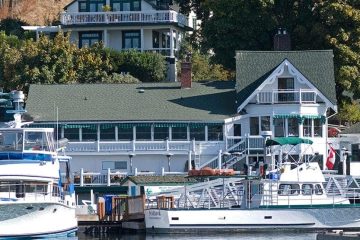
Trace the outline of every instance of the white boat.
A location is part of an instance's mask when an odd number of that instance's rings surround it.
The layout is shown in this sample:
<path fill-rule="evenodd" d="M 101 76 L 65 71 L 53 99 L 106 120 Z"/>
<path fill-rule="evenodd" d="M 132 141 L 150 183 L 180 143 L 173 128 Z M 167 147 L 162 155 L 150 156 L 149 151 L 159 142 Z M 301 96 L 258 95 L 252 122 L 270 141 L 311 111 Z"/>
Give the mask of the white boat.
<path fill-rule="evenodd" d="M 63 164 L 69 174 L 68 157 L 60 154 L 61 147 L 57 148 L 53 135 L 54 133 L 52 128 L 22 128 L 21 113 L 26 112 L 20 107 L 24 97 L 21 91 L 14 91 L 8 94 L 9 100 L 15 104 L 15 110 L 9 111 L 14 114 L 15 121 L 11 122 L 8 127 L 0 128 L 0 238 L 37 238 L 42 237 L 46 238 L 56 236 L 69 236 L 74 235 L 77 230 L 77 220 L 75 214 L 75 195 L 73 185 L 69 182 L 61 182 L 61 167 Z M 1 97 L 7 94 L 1 93 Z"/>
<path fill-rule="evenodd" d="M 360 230 L 360 205 L 356 204 L 359 199 L 360 188 L 341 187 L 338 191 L 325 186 L 325 177 L 317 162 L 308 161 L 296 163 L 289 161 L 277 164 L 277 168 L 269 170 L 266 176 L 260 176 L 261 170 L 256 175 L 252 171 L 246 176 L 220 177 L 222 176 L 202 177 L 205 181 L 179 189 L 164 196 L 159 196 L 156 202 L 149 204 L 145 214 L 145 222 L 147 231 L 153 233 L 160 232 L 239 231 L 272 231 L 276 230 L 297 231 L 313 231 L 337 229 L 348 230 Z M 181 196 L 176 198 L 171 196 Z"/>

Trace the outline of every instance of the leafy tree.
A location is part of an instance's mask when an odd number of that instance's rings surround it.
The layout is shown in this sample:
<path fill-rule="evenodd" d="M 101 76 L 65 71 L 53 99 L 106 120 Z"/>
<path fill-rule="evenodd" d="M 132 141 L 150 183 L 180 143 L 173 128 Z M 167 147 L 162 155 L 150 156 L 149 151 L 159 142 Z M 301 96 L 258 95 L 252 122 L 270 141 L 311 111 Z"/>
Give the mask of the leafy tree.
<path fill-rule="evenodd" d="M 355 123 L 360 121 L 360 104 L 354 101 L 353 101 L 349 103 L 343 103 L 340 109 L 339 116 L 338 116 L 341 121 L 349 122 L 350 124 Z"/>
<path fill-rule="evenodd" d="M 215 54 L 215 58 L 216 62 L 222 64 L 228 68 L 235 69 L 235 62 L 234 60 L 235 50 L 267 50 L 271 48 L 272 44 L 272 33 L 274 30 L 274 19 L 271 14 L 271 0 L 230 0 L 224 1 L 212 0 L 208 0 L 207 3 L 208 8 L 211 9 L 212 15 L 203 25 L 202 32 L 202 37 L 203 41 L 201 44 L 204 49 L 212 49 Z"/>
<path fill-rule="evenodd" d="M 29 25 L 25 22 L 19 19 L 7 18 L 0 20 L 0 31 L 4 31 L 7 35 L 14 35 L 20 38 L 21 39 L 25 37 L 24 32 L 25 32 L 22 28 L 22 26 L 26 26 Z"/>

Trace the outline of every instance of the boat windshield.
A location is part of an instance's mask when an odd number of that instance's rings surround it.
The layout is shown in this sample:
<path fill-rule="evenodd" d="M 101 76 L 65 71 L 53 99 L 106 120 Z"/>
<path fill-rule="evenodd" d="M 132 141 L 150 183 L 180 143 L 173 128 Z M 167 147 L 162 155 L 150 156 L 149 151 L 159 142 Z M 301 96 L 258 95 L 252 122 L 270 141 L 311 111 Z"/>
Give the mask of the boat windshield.
<path fill-rule="evenodd" d="M 24 150 L 41 151 L 54 151 L 53 138 L 53 136 L 51 132 L 31 131 L 25 131 L 24 134 L 24 141 L 25 143 Z"/>
<path fill-rule="evenodd" d="M 0 151 L 22 151 L 23 149 L 23 132 L 21 131 L 1 131 L 0 134 Z"/>

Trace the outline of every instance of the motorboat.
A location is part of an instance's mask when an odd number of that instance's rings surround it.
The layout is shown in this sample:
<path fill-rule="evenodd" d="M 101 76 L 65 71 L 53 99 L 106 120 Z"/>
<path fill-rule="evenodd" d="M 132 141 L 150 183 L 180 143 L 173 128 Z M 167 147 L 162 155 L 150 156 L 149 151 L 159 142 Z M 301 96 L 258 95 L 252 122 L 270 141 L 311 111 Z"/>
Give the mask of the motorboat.
<path fill-rule="evenodd" d="M 338 229 L 347 230 L 360 229 L 360 205 L 356 204 L 359 197 L 360 188 L 347 185 L 336 192 L 327 185 L 325 176 L 318 163 L 311 158 L 300 158 L 292 162 L 288 157 L 275 161 L 272 156 L 267 163 L 270 169 L 264 169 L 265 163 L 260 163 L 259 171 L 250 170 L 243 175 L 223 176 L 195 176 L 201 181 L 197 183 L 157 197 L 157 201 L 152 202 L 145 211 L 145 222 L 147 231 L 153 233 L 215 231 L 213 232 L 230 231 L 318 231 Z M 275 139 L 267 140 L 266 144 L 270 149 L 280 144 L 295 146 L 299 144 L 311 144 L 311 140 L 290 138 L 292 139 L 282 139 L 281 143 Z"/>
<path fill-rule="evenodd" d="M 58 236 L 70 236 L 75 234 L 77 230 L 77 221 L 75 213 L 75 198 L 74 187 L 70 180 L 69 157 L 64 154 L 64 143 L 67 141 L 55 141 L 54 136 L 54 130 L 51 128 L 34 128 L 26 127 L 29 123 L 21 122 L 22 115 L 25 111 L 22 106 L 24 95 L 21 91 L 15 91 L 8 93 L 0 93 L 0 96 L 5 97 L 15 106 L 15 110 L 8 110 L 8 113 L 14 113 L 14 120 L 4 125 L 0 130 L 0 238 L 38 238 L 42 237 L 46 238 Z"/>

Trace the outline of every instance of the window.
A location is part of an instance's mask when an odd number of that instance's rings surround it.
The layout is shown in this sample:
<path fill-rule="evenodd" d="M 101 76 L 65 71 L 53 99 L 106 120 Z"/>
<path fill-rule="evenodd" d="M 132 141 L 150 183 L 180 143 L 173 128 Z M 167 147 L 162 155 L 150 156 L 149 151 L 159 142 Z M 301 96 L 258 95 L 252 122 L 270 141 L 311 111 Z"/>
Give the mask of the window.
<path fill-rule="evenodd" d="M 351 147 L 352 158 L 351 161 L 354 162 L 360 162 L 360 153 L 359 144 L 352 144 Z"/>
<path fill-rule="evenodd" d="M 123 31 L 123 49 L 139 49 L 141 48 L 140 41 L 140 31 Z"/>
<path fill-rule="evenodd" d="M 118 129 L 118 140 L 121 141 L 121 140 L 124 141 L 129 141 L 133 140 L 133 128 L 128 126 L 123 126 L 125 127 L 119 126 Z"/>
<path fill-rule="evenodd" d="M 223 141 L 223 126 L 221 125 L 216 125 L 214 126 L 208 126 L 208 140 L 211 141 Z"/>
<path fill-rule="evenodd" d="M 93 129 L 95 128 L 82 128 L 82 141 L 96 141 L 97 139 L 97 128 Z"/>
<path fill-rule="evenodd" d="M 79 46 L 80 48 L 85 47 L 89 47 L 102 40 L 102 32 L 79 32 Z"/>
<path fill-rule="evenodd" d="M 64 138 L 66 138 L 70 141 L 79 141 L 80 138 L 78 137 L 80 136 L 79 133 L 79 128 L 65 128 L 64 131 Z"/>
<path fill-rule="evenodd" d="M 313 120 L 314 124 L 314 137 L 322 137 L 322 123 L 321 119 L 315 119 Z"/>
<path fill-rule="evenodd" d="M 234 124 L 234 136 L 241 136 L 241 124 Z"/>
<path fill-rule="evenodd" d="M 321 185 L 320 184 L 316 184 L 315 187 L 314 191 L 316 195 L 322 195 L 323 194 L 323 190 Z"/>
<path fill-rule="evenodd" d="M 311 119 L 304 119 L 303 124 L 303 136 L 306 137 L 311 137 L 312 135 L 312 123 Z"/>
<path fill-rule="evenodd" d="M 275 137 L 284 137 L 285 135 L 285 119 L 281 118 L 276 118 L 278 119 L 274 119 L 274 123 Z"/>
<path fill-rule="evenodd" d="M 257 117 L 250 117 L 250 135 L 259 135 L 259 118 Z"/>
<path fill-rule="evenodd" d="M 313 185 L 311 184 L 303 184 L 302 187 L 302 194 L 305 195 L 312 195 L 313 191 Z"/>
<path fill-rule="evenodd" d="M 205 126 L 190 126 L 190 140 L 196 139 L 194 140 L 198 141 L 205 141 Z"/>
<path fill-rule="evenodd" d="M 289 118 L 288 121 L 288 136 L 299 136 L 299 128 L 298 119 L 296 118 Z"/>
<path fill-rule="evenodd" d="M 261 131 L 270 131 L 270 116 L 262 116 L 261 119 Z"/>
<path fill-rule="evenodd" d="M 4 131 L 2 131 L 0 137 L 0 149 L 3 151 L 22 151 L 23 147 L 23 134 L 22 132 Z M 25 149 L 29 143 L 31 144 L 36 142 L 36 138 L 29 141 L 27 138 L 27 136 L 25 136 Z"/>
<path fill-rule="evenodd" d="M 159 32 L 155 31 L 152 31 L 153 44 L 153 48 L 159 48 Z"/>
<path fill-rule="evenodd" d="M 172 127 L 172 140 L 187 140 L 187 127 Z"/>
<path fill-rule="evenodd" d="M 162 36 L 162 48 L 170 48 L 170 36 L 163 33 Z"/>
<path fill-rule="evenodd" d="M 193 19 L 192 17 L 192 20 L 193 30 L 197 30 L 197 20 L 195 16 Z"/>
<path fill-rule="evenodd" d="M 168 127 L 156 126 L 154 128 L 154 140 L 165 140 L 169 138 L 169 129 Z"/>
<path fill-rule="evenodd" d="M 110 4 L 112 11 L 141 11 L 141 5 L 140 1 L 136 0 L 111 0 L 110 3 Z"/>
<path fill-rule="evenodd" d="M 104 128 L 100 130 L 100 140 L 107 141 L 115 141 L 115 127 L 110 127 L 108 128 Z"/>
<path fill-rule="evenodd" d="M 106 0 L 79 0 L 79 12 L 100 12 L 104 11 L 102 9 L 105 4 L 106 6 Z"/>
<path fill-rule="evenodd" d="M 294 90 L 294 78 L 278 78 L 278 91 L 279 89 L 278 98 L 278 102 L 292 102 L 295 100 L 295 96 L 293 91 L 290 90 Z M 286 92 L 286 91 L 290 91 L 291 92 Z"/>
<path fill-rule="evenodd" d="M 127 161 L 103 161 L 102 164 L 102 170 L 107 170 L 109 168 L 112 170 L 126 170 L 127 168 Z"/>
<path fill-rule="evenodd" d="M 281 195 L 285 196 L 292 195 L 299 195 L 300 191 L 300 186 L 297 184 L 280 184 L 279 187 L 278 194 Z"/>
<path fill-rule="evenodd" d="M 136 140 L 151 140 L 151 126 L 137 126 L 136 129 Z"/>

